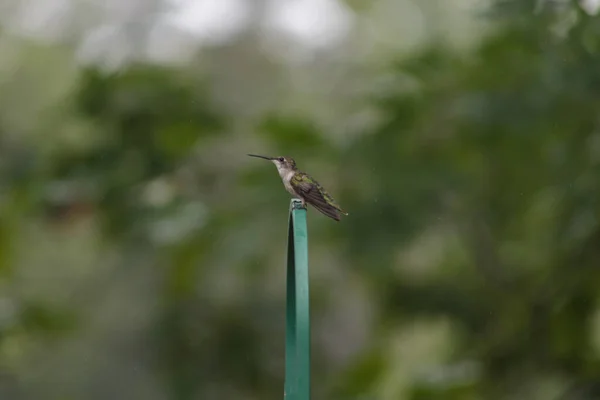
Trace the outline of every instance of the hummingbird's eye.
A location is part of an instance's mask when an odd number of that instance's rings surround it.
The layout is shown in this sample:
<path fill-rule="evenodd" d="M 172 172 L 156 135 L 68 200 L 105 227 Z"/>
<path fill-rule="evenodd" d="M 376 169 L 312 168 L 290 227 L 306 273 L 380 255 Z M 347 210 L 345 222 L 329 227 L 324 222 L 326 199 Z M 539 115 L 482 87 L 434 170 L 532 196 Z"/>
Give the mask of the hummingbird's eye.
<path fill-rule="evenodd" d="M 284 160 L 284 158 L 283 157 L 279 157 L 278 160 L 278 161 L 283 162 Z"/>

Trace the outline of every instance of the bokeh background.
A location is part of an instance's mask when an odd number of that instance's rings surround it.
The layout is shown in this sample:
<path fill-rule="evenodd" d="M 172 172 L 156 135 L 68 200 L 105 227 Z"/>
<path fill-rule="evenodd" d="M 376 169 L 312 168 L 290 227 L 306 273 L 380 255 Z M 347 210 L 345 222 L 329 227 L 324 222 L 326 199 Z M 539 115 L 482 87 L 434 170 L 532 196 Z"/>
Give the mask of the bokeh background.
<path fill-rule="evenodd" d="M 272 165 L 244 154 L 288 155 L 323 184 L 351 215 L 338 223 L 308 209 L 312 315 L 313 399 L 438 400 L 600 400 L 600 24 L 597 1 L 535 0 L 1 0 L 0 9 L 0 400 L 114 400 L 277 399 L 283 397 L 285 314 L 285 257 L 289 197 Z"/>

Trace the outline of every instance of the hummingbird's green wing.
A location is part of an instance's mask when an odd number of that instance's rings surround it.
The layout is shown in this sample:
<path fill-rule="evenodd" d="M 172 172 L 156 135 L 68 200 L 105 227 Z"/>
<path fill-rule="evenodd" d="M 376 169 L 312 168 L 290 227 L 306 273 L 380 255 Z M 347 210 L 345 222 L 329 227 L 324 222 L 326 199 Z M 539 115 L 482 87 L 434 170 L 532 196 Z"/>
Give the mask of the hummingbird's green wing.
<path fill-rule="evenodd" d="M 294 175 L 290 181 L 290 184 L 299 195 L 308 203 L 327 216 L 338 221 L 340 220 L 340 212 L 347 215 L 328 193 L 323 188 L 320 184 L 307 174 L 299 172 Z"/>

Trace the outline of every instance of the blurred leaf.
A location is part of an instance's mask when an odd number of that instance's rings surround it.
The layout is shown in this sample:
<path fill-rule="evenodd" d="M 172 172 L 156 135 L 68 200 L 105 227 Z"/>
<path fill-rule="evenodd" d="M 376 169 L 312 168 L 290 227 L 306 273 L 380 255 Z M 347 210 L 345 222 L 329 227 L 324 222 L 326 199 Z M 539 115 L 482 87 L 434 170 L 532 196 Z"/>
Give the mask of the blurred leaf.
<path fill-rule="evenodd" d="M 277 149 L 281 154 L 273 154 L 273 156 L 282 155 L 286 155 L 293 156 L 297 154 L 303 154 L 317 152 L 326 149 L 327 145 L 322 134 L 316 126 L 316 125 L 301 117 L 295 116 L 274 115 L 267 116 L 262 122 L 259 127 L 259 133 L 273 143 L 273 147 Z"/>
<path fill-rule="evenodd" d="M 389 364 L 384 352 L 378 347 L 365 352 L 359 359 L 355 361 L 350 369 L 344 374 L 343 379 L 339 382 L 339 386 L 335 388 L 334 397 L 342 399 L 347 398 L 362 398 L 358 396 L 364 395 L 370 392 L 378 382 Z"/>

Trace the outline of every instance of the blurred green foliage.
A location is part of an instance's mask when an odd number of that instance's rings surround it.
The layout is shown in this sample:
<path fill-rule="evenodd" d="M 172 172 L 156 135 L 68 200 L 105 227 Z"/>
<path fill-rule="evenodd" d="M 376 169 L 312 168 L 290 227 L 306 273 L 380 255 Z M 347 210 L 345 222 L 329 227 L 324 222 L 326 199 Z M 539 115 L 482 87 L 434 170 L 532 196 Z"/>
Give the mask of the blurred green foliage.
<path fill-rule="evenodd" d="M 244 157 L 247 152 L 291 156 L 334 194 L 350 215 L 337 225 L 309 210 L 313 330 L 313 394 L 315 399 L 541 399 L 600 399 L 600 129 L 599 125 L 600 71 L 598 18 L 585 13 L 578 2 L 496 1 L 486 15 L 493 28 L 472 50 L 459 50 L 437 41 L 387 64 L 388 83 L 374 87 L 360 101 L 378 116 L 375 123 L 340 139 L 313 117 L 283 105 L 252 118 L 224 106 L 208 76 L 192 69 L 137 63 L 113 73 L 94 66 L 75 68 L 74 55 L 64 49 L 15 39 L 12 46 L 24 54 L 22 66 L 7 57 L 0 73 L 0 367 L 0 399 L 280 399 L 283 390 L 284 262 L 288 198 L 271 164 Z M 360 2 L 351 2 L 359 10 L 369 9 Z"/>

